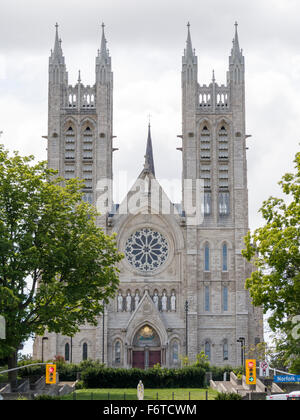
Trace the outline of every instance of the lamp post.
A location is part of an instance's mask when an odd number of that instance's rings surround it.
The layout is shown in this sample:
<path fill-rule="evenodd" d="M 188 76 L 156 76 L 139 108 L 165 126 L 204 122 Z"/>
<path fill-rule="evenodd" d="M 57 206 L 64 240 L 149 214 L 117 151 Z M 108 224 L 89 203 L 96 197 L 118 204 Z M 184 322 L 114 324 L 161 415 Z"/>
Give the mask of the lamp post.
<path fill-rule="evenodd" d="M 102 325 L 102 357 L 102 361 L 103 365 L 105 362 L 105 357 L 104 353 L 105 345 L 105 330 L 104 332 L 105 326 L 105 313 L 104 315 L 105 309 L 105 302 L 103 299 L 103 308 Z"/>
<path fill-rule="evenodd" d="M 43 337 L 42 340 L 42 362 L 44 362 L 44 341 L 48 340 L 48 337 Z"/>
<path fill-rule="evenodd" d="M 185 304 L 186 321 L 186 356 L 188 356 L 188 309 L 189 309 L 188 305 L 188 301 L 186 301 Z"/>
<path fill-rule="evenodd" d="M 244 370 L 245 364 L 245 357 L 244 353 L 245 347 L 245 338 L 243 337 L 241 337 L 236 341 L 241 344 L 241 363 Z"/>

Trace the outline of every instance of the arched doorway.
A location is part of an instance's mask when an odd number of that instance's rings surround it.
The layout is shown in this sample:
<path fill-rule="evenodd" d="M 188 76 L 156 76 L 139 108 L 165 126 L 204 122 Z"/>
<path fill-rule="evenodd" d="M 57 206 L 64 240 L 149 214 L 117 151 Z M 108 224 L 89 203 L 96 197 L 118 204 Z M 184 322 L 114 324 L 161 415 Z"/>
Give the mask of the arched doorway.
<path fill-rule="evenodd" d="M 133 343 L 132 354 L 132 367 L 137 368 L 144 369 L 151 368 L 158 363 L 161 364 L 162 356 L 161 342 L 159 336 L 155 330 L 149 325 L 145 325 L 140 328 L 134 337 Z"/>

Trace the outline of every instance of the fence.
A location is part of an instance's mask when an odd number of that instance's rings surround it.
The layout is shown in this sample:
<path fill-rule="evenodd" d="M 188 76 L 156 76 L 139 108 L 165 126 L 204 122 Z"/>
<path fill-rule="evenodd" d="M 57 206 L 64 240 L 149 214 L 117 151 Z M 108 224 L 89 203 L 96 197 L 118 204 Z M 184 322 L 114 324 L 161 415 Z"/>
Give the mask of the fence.
<path fill-rule="evenodd" d="M 104 392 L 100 393 L 96 392 L 85 392 L 83 393 L 74 391 L 68 398 L 69 400 L 71 395 L 72 401 L 81 400 L 87 400 L 94 401 L 92 400 L 119 401 L 128 401 L 137 400 L 137 394 L 132 392 L 125 392 L 122 394 L 119 393 L 117 394 L 109 392 Z M 145 392 L 144 400 L 183 400 L 209 400 L 209 394 L 208 390 L 205 391 L 189 391 L 173 392 L 167 395 L 165 391 L 163 394 L 159 392 L 155 392 L 149 393 Z"/>

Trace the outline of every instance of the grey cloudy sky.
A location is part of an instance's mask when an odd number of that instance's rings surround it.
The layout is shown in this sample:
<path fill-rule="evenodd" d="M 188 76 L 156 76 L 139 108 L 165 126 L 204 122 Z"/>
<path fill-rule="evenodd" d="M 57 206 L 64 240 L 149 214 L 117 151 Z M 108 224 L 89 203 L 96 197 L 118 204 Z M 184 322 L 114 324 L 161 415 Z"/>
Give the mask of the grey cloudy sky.
<path fill-rule="evenodd" d="M 181 177 L 181 154 L 175 149 L 181 145 L 177 135 L 181 133 L 181 58 L 185 44 L 187 31 L 186 24 L 190 20 L 193 46 L 196 50 L 199 62 L 199 82 L 209 84 L 214 68 L 218 83 L 225 83 L 235 21 L 239 21 L 239 35 L 246 61 L 246 113 L 247 132 L 253 136 L 248 142 L 249 216 L 252 230 L 262 222 L 257 212 L 263 200 L 272 195 L 279 195 L 278 181 L 284 173 L 293 169 L 293 158 L 299 147 L 300 135 L 298 131 L 300 120 L 300 0 L 253 0 L 249 2 L 241 0 L 150 0 L 71 0 L 11 0 L 0 4 L 0 128 L 4 133 L 0 141 L 10 150 L 18 150 L 23 154 L 33 154 L 39 159 L 46 159 L 46 141 L 40 137 L 47 134 L 48 57 L 54 44 L 54 24 L 58 22 L 71 85 L 76 83 L 79 68 L 84 84 L 95 84 L 95 57 L 100 46 L 101 24 L 103 20 L 106 25 L 106 35 L 111 55 L 114 74 L 114 134 L 118 136 L 114 145 L 120 149 L 114 156 L 115 174 L 127 170 L 128 178 L 134 180 L 143 167 L 147 134 L 148 114 L 151 114 L 153 143 L 157 177 L 163 182 Z M 180 191 L 176 191 L 174 200 L 180 201 Z"/>

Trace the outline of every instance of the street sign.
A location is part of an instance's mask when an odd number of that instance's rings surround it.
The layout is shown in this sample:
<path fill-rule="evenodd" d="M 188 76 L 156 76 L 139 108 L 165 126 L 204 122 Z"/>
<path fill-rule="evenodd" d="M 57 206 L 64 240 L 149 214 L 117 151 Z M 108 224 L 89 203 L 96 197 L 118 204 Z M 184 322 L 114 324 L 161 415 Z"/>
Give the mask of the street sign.
<path fill-rule="evenodd" d="M 261 363 L 260 361 L 259 372 L 259 376 L 262 377 L 269 377 L 269 366 L 268 362 L 264 361 L 262 361 Z"/>
<path fill-rule="evenodd" d="M 246 384 L 251 385 L 256 385 L 256 360 L 254 359 L 249 359 L 247 360 L 246 361 Z"/>
<path fill-rule="evenodd" d="M 300 375 L 277 375 L 275 376 L 274 377 L 274 382 L 277 383 L 293 383 L 300 382 Z"/>
<path fill-rule="evenodd" d="M 0 339 L 1 339 L 5 340 L 6 338 L 6 325 L 5 318 L 2 316 L 0 316 Z"/>

